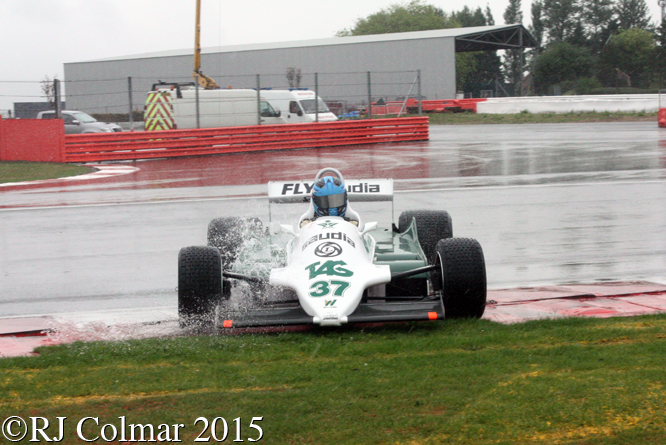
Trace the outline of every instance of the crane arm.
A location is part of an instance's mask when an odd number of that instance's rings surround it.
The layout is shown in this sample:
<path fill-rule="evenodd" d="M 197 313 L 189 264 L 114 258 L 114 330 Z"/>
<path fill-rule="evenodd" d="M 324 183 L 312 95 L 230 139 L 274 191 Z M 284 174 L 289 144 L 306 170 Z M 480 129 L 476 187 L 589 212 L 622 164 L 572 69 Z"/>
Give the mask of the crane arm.
<path fill-rule="evenodd" d="M 200 33 L 201 0 L 196 0 L 196 12 L 195 35 L 194 64 L 193 77 L 199 84 L 199 85 L 205 89 L 215 89 L 219 87 L 213 79 L 201 72 L 201 56 Z"/>

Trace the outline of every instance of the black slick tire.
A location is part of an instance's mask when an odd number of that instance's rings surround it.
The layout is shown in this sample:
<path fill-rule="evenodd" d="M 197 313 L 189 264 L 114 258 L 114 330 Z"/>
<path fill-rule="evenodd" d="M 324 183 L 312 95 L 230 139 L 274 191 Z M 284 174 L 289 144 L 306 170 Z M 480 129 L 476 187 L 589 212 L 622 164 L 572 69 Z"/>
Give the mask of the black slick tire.
<path fill-rule="evenodd" d="M 178 306 L 179 320 L 181 327 L 190 327 L 194 326 L 203 327 L 215 324 L 215 311 L 222 298 L 223 288 L 221 262 L 220 254 L 216 248 L 204 246 L 183 247 L 178 254 Z"/>
<path fill-rule="evenodd" d="M 484 255 L 480 244 L 475 239 L 461 238 L 451 238 L 441 240 L 436 244 L 432 264 L 440 265 L 439 269 L 433 273 L 432 282 L 435 291 L 441 290 L 443 303 L 445 311 L 445 318 L 480 318 L 485 311 L 487 291 L 487 285 Z"/>
<path fill-rule="evenodd" d="M 209 223 L 207 235 L 207 240 L 208 246 L 217 248 L 220 253 L 223 270 L 229 270 L 237 258 L 238 251 L 245 239 L 252 236 L 256 237 L 261 236 L 262 228 L 262 222 L 257 218 L 222 217 L 214 219 Z"/>

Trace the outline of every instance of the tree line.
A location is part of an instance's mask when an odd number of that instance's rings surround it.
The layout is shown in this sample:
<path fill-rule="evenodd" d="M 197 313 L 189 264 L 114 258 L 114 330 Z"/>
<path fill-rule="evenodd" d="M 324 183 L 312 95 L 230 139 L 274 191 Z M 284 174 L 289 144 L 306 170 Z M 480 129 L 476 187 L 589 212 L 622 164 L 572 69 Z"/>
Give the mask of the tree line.
<path fill-rule="evenodd" d="M 519 49 L 502 51 L 501 55 L 496 51 L 456 53 L 457 88 L 476 97 L 484 90 L 491 90 L 498 95 L 601 94 L 617 92 L 653 92 L 666 87 L 666 22 L 659 24 L 653 23 L 645 0 L 533 0 L 530 7 L 531 17 L 527 28 L 536 41 L 538 47 L 526 50 Z M 412 0 L 405 4 L 394 4 L 364 18 L 358 19 L 353 27 L 339 31 L 336 36 L 348 36 L 496 25 L 489 7 L 472 9 L 465 5 L 460 11 L 447 12 L 422 0 Z M 522 0 L 509 0 L 503 16 L 505 25 L 523 24 Z"/>

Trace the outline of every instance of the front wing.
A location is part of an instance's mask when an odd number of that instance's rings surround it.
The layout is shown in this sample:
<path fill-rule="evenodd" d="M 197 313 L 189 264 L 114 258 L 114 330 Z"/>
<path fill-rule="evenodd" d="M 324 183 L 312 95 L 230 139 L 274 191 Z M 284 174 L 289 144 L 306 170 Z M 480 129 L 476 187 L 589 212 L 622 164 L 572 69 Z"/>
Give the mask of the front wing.
<path fill-rule="evenodd" d="M 352 314 L 347 317 L 347 323 L 365 323 L 411 321 L 444 320 L 444 310 L 440 300 L 430 300 L 428 301 L 376 303 L 361 303 Z M 295 307 L 250 309 L 242 312 L 230 312 L 221 314 L 221 327 L 225 329 L 232 328 L 270 326 L 306 325 L 314 324 L 313 317 L 307 314 L 301 306 Z"/>

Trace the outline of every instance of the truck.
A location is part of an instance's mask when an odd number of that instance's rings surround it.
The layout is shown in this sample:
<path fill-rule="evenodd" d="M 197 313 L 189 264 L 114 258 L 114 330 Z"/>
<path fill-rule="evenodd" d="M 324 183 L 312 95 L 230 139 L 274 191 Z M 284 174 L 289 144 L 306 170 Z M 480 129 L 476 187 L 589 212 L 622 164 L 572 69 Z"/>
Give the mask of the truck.
<path fill-rule="evenodd" d="M 315 104 L 315 92 L 307 90 L 283 90 L 261 89 L 259 95 L 259 108 L 257 104 L 257 91 L 252 89 L 221 89 L 199 89 L 199 128 L 214 128 L 223 127 L 315 122 L 318 116 L 320 122 L 336 121 L 337 117 L 328 108 L 322 99 L 318 97 Z M 152 89 L 147 95 L 144 111 L 144 123 L 146 131 L 152 131 L 176 129 L 197 129 L 196 87 L 194 83 L 181 84 L 161 82 L 153 85 Z"/>
<path fill-rule="evenodd" d="M 119 132 L 123 131 L 119 124 L 100 122 L 91 116 L 81 111 L 68 110 L 64 110 L 60 112 L 64 123 L 65 134 L 81 134 L 98 133 Z M 37 114 L 37 119 L 54 119 L 56 115 L 55 111 L 42 111 Z"/>
<path fill-rule="evenodd" d="M 287 123 L 316 122 L 328 122 L 338 120 L 337 116 L 331 112 L 324 101 L 319 97 L 317 97 L 314 91 L 305 89 L 297 88 L 298 89 L 281 90 L 265 89 L 261 91 L 261 96 L 271 103 L 271 105 L 282 112 L 282 116 L 286 119 Z"/>
<path fill-rule="evenodd" d="M 258 108 L 257 103 L 257 91 L 250 89 L 200 89 L 198 93 L 199 99 L 199 128 L 209 128 L 266 124 L 283 124 L 288 122 L 281 115 L 280 111 L 274 109 L 268 101 L 261 99 Z M 146 131 L 152 131 L 176 129 L 192 129 L 197 128 L 197 108 L 196 97 L 197 93 L 194 85 L 170 84 L 160 83 L 153 85 L 152 91 L 148 92 L 144 109 L 144 125 Z"/>

